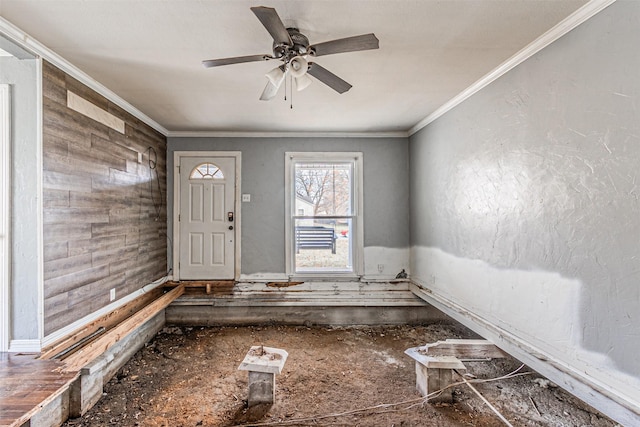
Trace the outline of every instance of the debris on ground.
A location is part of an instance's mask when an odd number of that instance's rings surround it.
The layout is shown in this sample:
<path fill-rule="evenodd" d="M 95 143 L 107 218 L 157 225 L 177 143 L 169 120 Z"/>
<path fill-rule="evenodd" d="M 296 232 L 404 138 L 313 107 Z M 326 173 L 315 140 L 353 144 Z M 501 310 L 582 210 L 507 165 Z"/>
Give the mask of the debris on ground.
<path fill-rule="evenodd" d="M 260 424 L 289 426 L 436 426 L 440 427 L 469 426 L 503 426 L 502 422 L 464 382 L 454 387 L 452 404 L 425 404 L 416 390 L 414 362 L 403 352 L 408 348 L 451 338 L 478 338 L 459 325 L 443 323 L 423 326 L 350 327 L 290 326 L 220 327 L 188 327 L 168 326 L 143 348 L 105 385 L 103 398 L 81 418 L 69 420 L 65 427 L 110 426 L 228 426 L 241 425 L 258 415 Z M 474 387 L 515 426 L 574 426 L 611 427 L 617 425 L 603 415 L 539 375 L 533 374 L 492 382 L 474 383 Z M 250 347 L 256 345 L 283 348 L 289 355 L 285 367 L 276 380 L 276 403 L 259 414 L 248 414 L 246 403 L 248 388 L 248 373 L 237 369 Z M 465 363 L 470 380 L 496 378 L 516 370 L 521 364 L 513 358 Z"/>

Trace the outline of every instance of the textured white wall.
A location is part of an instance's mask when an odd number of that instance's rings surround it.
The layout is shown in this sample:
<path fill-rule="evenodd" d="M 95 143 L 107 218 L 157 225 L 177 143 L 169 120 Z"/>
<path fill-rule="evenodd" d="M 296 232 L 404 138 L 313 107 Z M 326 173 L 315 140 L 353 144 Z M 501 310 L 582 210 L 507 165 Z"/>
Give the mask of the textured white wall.
<path fill-rule="evenodd" d="M 636 356 L 640 350 L 640 156 L 640 56 L 637 42 L 640 38 L 640 2 L 620 0 L 422 130 L 410 139 L 412 262 L 413 279 L 455 305 L 458 310 L 489 322 L 552 360 L 600 385 L 604 391 L 636 412 L 634 422 L 640 422 L 640 365 Z M 600 410 L 615 412 L 614 405 Z"/>

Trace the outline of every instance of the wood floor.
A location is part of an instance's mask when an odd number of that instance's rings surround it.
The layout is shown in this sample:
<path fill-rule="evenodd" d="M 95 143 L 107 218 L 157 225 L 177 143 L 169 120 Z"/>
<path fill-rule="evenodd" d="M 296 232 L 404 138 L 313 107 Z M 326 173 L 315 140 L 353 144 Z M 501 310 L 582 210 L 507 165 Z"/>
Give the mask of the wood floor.
<path fill-rule="evenodd" d="M 62 372 L 62 363 L 58 361 L 35 359 L 35 355 L 24 355 L 5 353 L 0 352 L 0 426 L 20 426 L 29 419 L 45 405 L 55 399 L 59 394 L 64 392 L 68 387 L 78 376 L 78 372 Z"/>

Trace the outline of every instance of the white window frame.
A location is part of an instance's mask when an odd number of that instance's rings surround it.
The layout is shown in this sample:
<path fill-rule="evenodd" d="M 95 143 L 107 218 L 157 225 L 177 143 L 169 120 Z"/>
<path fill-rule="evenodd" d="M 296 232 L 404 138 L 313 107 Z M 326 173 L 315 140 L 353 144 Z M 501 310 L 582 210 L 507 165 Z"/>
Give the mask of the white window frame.
<path fill-rule="evenodd" d="M 349 279 L 362 277 L 364 271 L 363 264 L 364 243 L 363 198 L 363 152 L 285 152 L 285 250 L 286 274 L 291 278 L 333 278 L 338 279 L 342 278 Z M 353 271 L 344 273 L 336 271 L 325 272 L 295 273 L 295 243 L 293 239 L 295 234 L 293 229 L 294 225 L 293 217 L 296 213 L 292 210 L 295 205 L 295 163 L 300 162 L 315 162 L 353 162 L 353 174 L 352 178 L 353 186 L 353 228 L 355 236 L 351 236 L 353 247 Z"/>
<path fill-rule="evenodd" d="M 0 120 L 2 124 L 0 135 L 0 208 L 3 214 L 0 223 L 0 277 L 0 351 L 8 351 L 9 345 L 10 309 L 9 300 L 10 294 L 9 290 L 10 282 L 10 230 L 11 206 L 10 202 L 11 184 L 10 178 L 11 162 L 10 137 L 11 133 L 10 126 L 11 121 L 10 106 L 10 84 L 0 84 Z"/>

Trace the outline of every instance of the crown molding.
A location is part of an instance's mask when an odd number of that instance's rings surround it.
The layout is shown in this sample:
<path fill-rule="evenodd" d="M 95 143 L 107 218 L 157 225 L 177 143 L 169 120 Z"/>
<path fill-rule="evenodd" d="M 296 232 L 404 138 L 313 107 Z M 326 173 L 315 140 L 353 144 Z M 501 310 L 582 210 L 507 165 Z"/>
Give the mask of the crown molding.
<path fill-rule="evenodd" d="M 169 131 L 167 137 L 209 138 L 238 138 L 242 137 L 247 138 L 406 138 L 410 135 L 405 131 L 383 132 L 269 132 L 271 131 L 264 132 L 254 131 L 250 132 L 236 131 Z"/>
<path fill-rule="evenodd" d="M 44 59 L 106 98 L 121 108 L 148 125 L 165 136 L 168 134 L 168 130 L 97 81 L 62 57 L 5 19 L 0 16 L 0 32 L 17 44 L 28 51 Z"/>
<path fill-rule="evenodd" d="M 615 2 L 617 0 L 592 0 L 587 3 L 518 52 L 450 100 L 415 125 L 408 131 L 408 135 L 411 136 L 463 102 L 467 99 L 523 62 L 594 16 Z"/>

